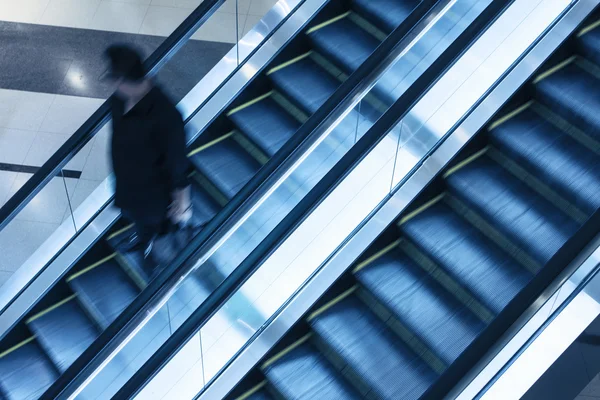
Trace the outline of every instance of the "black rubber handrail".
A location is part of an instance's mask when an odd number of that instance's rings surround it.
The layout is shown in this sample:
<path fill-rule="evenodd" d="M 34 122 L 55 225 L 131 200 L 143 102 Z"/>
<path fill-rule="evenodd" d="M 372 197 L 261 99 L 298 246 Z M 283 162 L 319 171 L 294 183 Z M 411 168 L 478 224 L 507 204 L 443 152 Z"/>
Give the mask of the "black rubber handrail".
<path fill-rule="evenodd" d="M 66 165 L 110 119 L 110 110 L 109 101 L 105 101 L 84 123 L 40 168 L 0 209 L 0 230 L 3 230 L 6 226 L 45 186 L 52 178 L 56 177 Z M 152 54 L 148 57 L 144 63 L 149 76 L 154 75 L 188 40 L 201 25 L 207 20 L 224 4 L 226 0 L 206 0 L 199 5 Z"/>
<path fill-rule="evenodd" d="M 274 176 L 284 161 L 292 156 L 297 148 L 305 141 L 333 114 L 343 108 L 346 101 L 356 94 L 358 85 L 370 76 L 420 20 L 437 4 L 440 0 L 423 0 L 413 11 L 403 24 L 394 30 L 378 47 L 370 56 L 298 130 L 295 134 L 222 209 L 175 259 L 169 267 L 164 269 L 134 300 L 120 315 L 45 392 L 41 399 L 64 398 L 85 381 L 91 372 L 100 366 L 108 353 L 118 345 L 121 335 L 134 324 L 135 318 L 142 318 L 150 301 L 164 296 L 175 277 L 187 267 L 186 261 L 204 251 L 204 246 L 211 237 L 218 235 L 220 229 L 228 221 L 235 220 L 237 211 L 262 187 L 269 184 L 268 178 Z"/>
<path fill-rule="evenodd" d="M 475 20 L 424 72 L 374 125 L 300 202 L 268 235 L 257 247 L 208 297 L 183 324 L 116 394 L 115 398 L 126 399 L 134 397 L 156 373 L 178 353 L 181 349 L 210 319 L 231 296 L 236 293 L 247 280 L 295 229 L 321 202 L 351 170 L 356 165 L 389 133 L 422 96 L 484 30 L 513 0 L 493 0 Z M 197 258 L 193 257 L 188 261 L 192 262 Z"/>

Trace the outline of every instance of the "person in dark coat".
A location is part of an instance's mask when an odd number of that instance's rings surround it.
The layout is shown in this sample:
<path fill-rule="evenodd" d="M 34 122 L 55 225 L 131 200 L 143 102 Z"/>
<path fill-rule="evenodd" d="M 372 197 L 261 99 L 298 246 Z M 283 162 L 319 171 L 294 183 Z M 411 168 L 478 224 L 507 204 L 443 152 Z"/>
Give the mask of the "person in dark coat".
<path fill-rule="evenodd" d="M 129 238 L 129 250 L 142 249 L 146 258 L 154 255 L 157 238 L 167 232 L 172 223 L 186 222 L 191 216 L 190 188 L 188 178 L 189 162 L 186 155 L 186 140 L 182 116 L 160 88 L 147 78 L 139 53 L 129 46 L 121 45 L 113 45 L 105 51 L 110 63 L 108 77 L 116 84 L 116 90 L 110 100 L 111 104 L 113 131 L 111 149 L 112 161 L 115 180 L 115 205 L 121 209 L 124 216 L 133 221 L 136 233 Z M 152 257 L 156 263 L 156 257 Z"/>

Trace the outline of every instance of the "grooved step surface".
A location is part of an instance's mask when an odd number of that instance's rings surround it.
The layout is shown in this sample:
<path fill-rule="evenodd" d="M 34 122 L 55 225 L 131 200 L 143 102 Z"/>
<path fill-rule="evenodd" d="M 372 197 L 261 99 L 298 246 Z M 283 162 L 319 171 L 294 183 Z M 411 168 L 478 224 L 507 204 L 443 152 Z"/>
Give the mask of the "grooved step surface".
<path fill-rule="evenodd" d="M 217 213 L 220 209 L 219 205 L 196 183 L 191 183 L 192 209 L 193 212 L 191 224 L 197 227 L 202 226 L 209 222 Z"/>
<path fill-rule="evenodd" d="M 371 313 L 363 303 L 354 296 L 350 296 L 336 304 L 309 322 L 313 329 L 326 344 L 348 365 L 352 368 L 371 389 L 374 395 L 387 399 L 418 399 L 433 382 L 436 378 L 436 374 L 415 354 L 404 345 L 375 315 Z"/>
<path fill-rule="evenodd" d="M 309 34 L 309 36 L 314 46 L 318 49 L 320 53 L 333 62 L 346 73 L 352 73 L 362 64 L 375 49 L 379 45 L 379 41 L 373 36 L 362 29 L 348 17 L 346 17 Z"/>
<path fill-rule="evenodd" d="M 589 215 L 600 207 L 600 157 L 575 140 L 569 135 L 560 130 L 530 109 L 527 109 L 503 124 L 494 129 L 491 133 L 492 142 L 504 153 L 513 158 L 525 169 L 544 182 Z"/>
<path fill-rule="evenodd" d="M 577 230 L 578 224 L 563 213 L 549 202 L 488 157 L 482 156 L 468 164 L 445 179 L 452 190 L 466 203 L 472 207 L 486 219 L 492 225 L 512 239 L 515 244 L 528 253 L 543 266 Z"/>
<path fill-rule="evenodd" d="M 416 244 L 457 282 L 473 294 L 475 298 L 496 314 L 500 312 L 513 297 L 521 290 L 531 277 L 530 273 L 524 268 L 519 265 L 474 227 L 454 212 L 445 204 L 440 202 L 428 208 L 401 226 L 402 232 Z"/>
<path fill-rule="evenodd" d="M 284 94 L 307 113 L 312 114 L 330 97 L 340 84 L 334 77 L 316 63 L 308 56 L 269 75 L 269 77 L 280 92 Z"/>
<path fill-rule="evenodd" d="M 129 278 L 114 258 L 69 281 L 69 285 L 74 289 L 83 305 L 103 329 L 106 329 L 134 299 L 137 295 L 139 290 Z"/>
<path fill-rule="evenodd" d="M 421 1 L 419 0 L 404 0 L 400 1 L 396 0 L 353 0 L 352 3 L 354 8 L 362 15 L 363 15 L 379 28 L 387 33 L 391 32 L 397 27 L 409 16 L 412 11 Z"/>
<path fill-rule="evenodd" d="M 271 97 L 267 98 L 236 112 L 229 117 L 243 133 L 249 137 L 266 155 L 273 156 L 297 130 L 301 124 L 274 101 Z"/>
<path fill-rule="evenodd" d="M 600 91 L 600 81 L 577 65 L 577 63 L 572 62 L 539 82 L 535 86 L 537 99 L 542 103 L 548 106 L 555 113 L 561 116 L 596 140 L 600 140 L 600 115 L 597 111 L 600 107 L 600 99 L 597 95 Z"/>
<path fill-rule="evenodd" d="M 35 341 L 27 343 L 23 346 L 0 358 L 0 390 L 5 396 L 7 400 L 33 400 L 38 399 L 41 395 L 58 377 L 58 372 L 44 353 Z"/>
<path fill-rule="evenodd" d="M 596 27 L 582 36 L 578 38 L 577 42 L 579 51 L 584 57 L 598 65 L 600 65 L 600 28 Z"/>
<path fill-rule="evenodd" d="M 230 137 L 217 143 L 194 155 L 190 159 L 199 170 L 230 200 L 254 175 L 260 168 L 260 163 L 255 159 Z"/>
<path fill-rule="evenodd" d="M 265 375 L 272 386 L 287 399 L 294 400 L 307 400 L 319 398 L 335 400 L 358 399 L 362 398 L 354 390 L 324 357 L 310 344 L 304 343 L 265 369 Z"/>
<path fill-rule="evenodd" d="M 485 324 L 472 313 L 465 305 L 461 304 L 430 276 L 417 266 L 403 253 L 399 250 L 393 250 L 358 272 L 357 277 L 360 283 L 382 304 L 412 332 L 416 334 L 430 349 L 448 365 L 456 359 L 484 328 Z"/>
<path fill-rule="evenodd" d="M 36 338 L 44 350 L 60 372 L 64 372 L 72 363 L 96 338 L 99 334 L 98 330 L 80 307 L 75 298 L 50 311 L 27 324 L 35 334 Z"/>

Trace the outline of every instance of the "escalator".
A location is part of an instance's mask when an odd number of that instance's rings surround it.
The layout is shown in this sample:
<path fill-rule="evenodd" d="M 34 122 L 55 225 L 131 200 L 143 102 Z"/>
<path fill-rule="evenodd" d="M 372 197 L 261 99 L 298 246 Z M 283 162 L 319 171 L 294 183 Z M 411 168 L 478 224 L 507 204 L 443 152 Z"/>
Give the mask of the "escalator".
<path fill-rule="evenodd" d="M 417 22 L 435 2 L 412 0 L 331 0 L 269 64 L 208 127 L 190 149 L 189 156 L 194 168 L 190 173 L 193 183 L 194 225 L 199 232 L 294 134 L 306 119 L 319 109 L 348 76 L 359 67 L 385 38 L 405 21 Z M 0 399 L 34 399 L 39 397 L 94 341 L 123 311 L 149 283 L 153 266 L 148 264 L 140 252 L 129 252 L 125 250 L 133 228 L 122 218 L 71 269 L 0 342 Z M 145 332 L 132 346 L 136 350 L 123 363 L 134 372 L 167 336 L 176 329 L 222 280 L 227 271 L 204 271 L 187 280 L 179 291 L 145 328 Z M 399 90 L 400 84 L 379 86 L 374 98 L 360 110 L 364 119 L 379 113 L 394 101 L 393 90 Z M 354 122 L 346 131 L 342 125 L 334 137 L 348 148 L 353 141 L 356 130 Z M 106 373 L 114 378 L 120 374 L 121 369 Z"/>
<path fill-rule="evenodd" d="M 448 392 L 439 387 L 440 379 L 458 379 L 461 371 L 477 362 L 475 348 L 494 327 L 494 322 L 506 314 L 539 275 L 543 274 L 566 243 L 577 239 L 577 231 L 600 207 L 600 122 L 597 117 L 600 89 L 600 20 L 576 32 L 545 65 L 537 76 L 518 92 L 495 120 L 475 138 L 371 247 L 234 390 L 228 398 L 249 400 L 286 399 L 394 399 L 441 398 Z"/>

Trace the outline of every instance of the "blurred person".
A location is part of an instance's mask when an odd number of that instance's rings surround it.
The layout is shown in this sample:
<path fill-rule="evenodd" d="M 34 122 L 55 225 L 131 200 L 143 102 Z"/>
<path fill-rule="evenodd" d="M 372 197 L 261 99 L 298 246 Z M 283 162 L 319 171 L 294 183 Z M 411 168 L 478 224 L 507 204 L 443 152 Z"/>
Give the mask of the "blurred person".
<path fill-rule="evenodd" d="M 174 258 L 176 249 L 169 238 L 169 231 L 176 224 L 185 224 L 191 219 L 191 190 L 188 178 L 189 163 L 186 153 L 186 140 L 182 116 L 161 89 L 147 77 L 140 54 L 134 49 L 126 45 L 112 45 L 104 52 L 110 63 L 106 77 L 113 81 L 116 89 L 110 99 L 112 116 L 113 130 L 111 149 L 112 162 L 115 179 L 115 205 L 121 209 L 123 216 L 134 223 L 135 231 L 124 243 L 124 251 L 142 250 L 145 258 L 151 260 L 153 266 L 163 266 Z"/>

